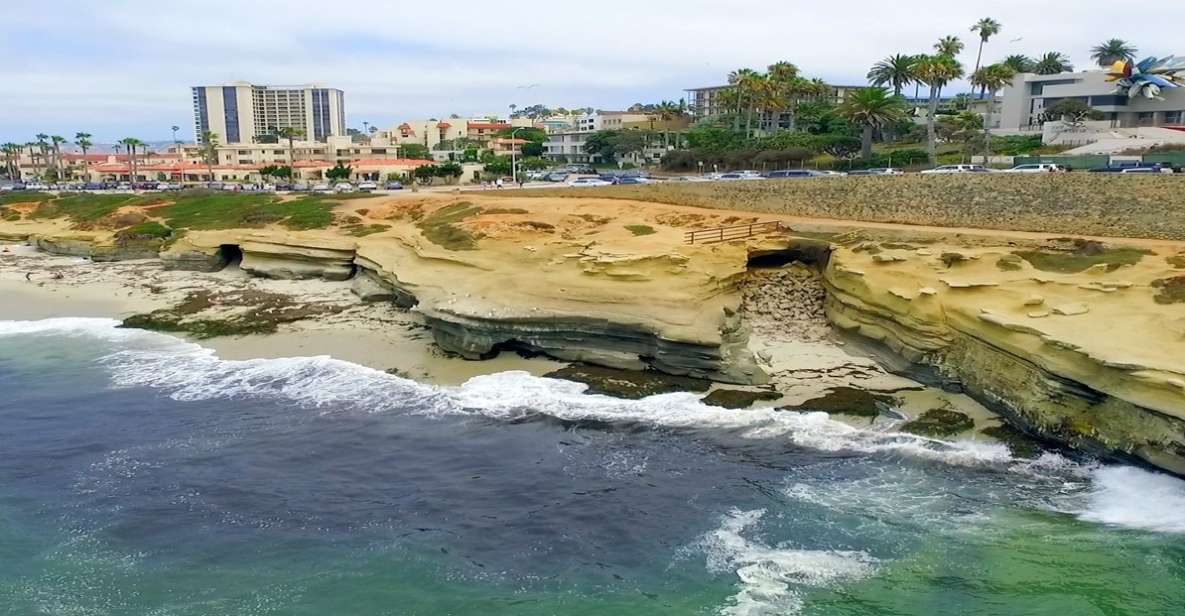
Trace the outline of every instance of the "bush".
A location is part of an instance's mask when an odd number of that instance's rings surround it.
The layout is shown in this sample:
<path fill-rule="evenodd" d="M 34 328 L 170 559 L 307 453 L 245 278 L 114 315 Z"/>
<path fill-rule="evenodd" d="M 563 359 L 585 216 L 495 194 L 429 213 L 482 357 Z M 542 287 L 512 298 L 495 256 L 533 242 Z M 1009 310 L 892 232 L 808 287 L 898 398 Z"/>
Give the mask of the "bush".
<path fill-rule="evenodd" d="M 146 221 L 122 230 L 117 234 L 117 238 L 129 240 L 139 240 L 168 239 L 172 234 L 174 230 L 156 221 Z"/>

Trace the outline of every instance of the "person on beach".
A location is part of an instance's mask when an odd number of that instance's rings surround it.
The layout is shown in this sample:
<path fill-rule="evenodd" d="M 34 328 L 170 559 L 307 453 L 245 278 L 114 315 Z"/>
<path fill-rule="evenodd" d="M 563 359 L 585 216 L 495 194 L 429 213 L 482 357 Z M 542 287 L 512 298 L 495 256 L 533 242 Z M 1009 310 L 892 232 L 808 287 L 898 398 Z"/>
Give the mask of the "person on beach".
<path fill-rule="evenodd" d="M 496 188 L 498 189 L 502 189 L 503 187 L 503 179 L 499 177 L 496 181 Z"/>
<path fill-rule="evenodd" d="M 25 277 L 26 281 L 31 281 L 31 272 L 26 272 Z"/>

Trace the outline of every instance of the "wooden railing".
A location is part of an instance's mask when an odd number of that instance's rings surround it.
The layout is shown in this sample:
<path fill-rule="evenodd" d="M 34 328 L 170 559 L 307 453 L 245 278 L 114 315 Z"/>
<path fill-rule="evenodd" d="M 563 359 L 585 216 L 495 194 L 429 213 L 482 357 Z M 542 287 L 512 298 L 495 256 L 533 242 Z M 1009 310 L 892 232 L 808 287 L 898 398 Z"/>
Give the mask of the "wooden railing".
<path fill-rule="evenodd" d="M 747 238 L 759 234 L 778 232 L 782 230 L 782 223 L 778 221 L 767 221 L 742 225 L 738 225 L 691 231 L 685 232 L 685 242 L 689 244 L 707 244 Z"/>

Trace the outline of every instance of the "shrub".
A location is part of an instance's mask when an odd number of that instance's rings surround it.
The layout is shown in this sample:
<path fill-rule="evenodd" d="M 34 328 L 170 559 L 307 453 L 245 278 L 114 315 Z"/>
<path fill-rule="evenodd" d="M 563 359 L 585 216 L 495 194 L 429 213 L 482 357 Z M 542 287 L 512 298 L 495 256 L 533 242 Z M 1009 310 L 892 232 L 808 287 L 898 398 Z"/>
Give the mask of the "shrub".
<path fill-rule="evenodd" d="M 652 227 L 648 225 L 626 225 L 625 228 L 631 232 L 635 236 L 643 236 L 656 233 L 656 230 Z"/>

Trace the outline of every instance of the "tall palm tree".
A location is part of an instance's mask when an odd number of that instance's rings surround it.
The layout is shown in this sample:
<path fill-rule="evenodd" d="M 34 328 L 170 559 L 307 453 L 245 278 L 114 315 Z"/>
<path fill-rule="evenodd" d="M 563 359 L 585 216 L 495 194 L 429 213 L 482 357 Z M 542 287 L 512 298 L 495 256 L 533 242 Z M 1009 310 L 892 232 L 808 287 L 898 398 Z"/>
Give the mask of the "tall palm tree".
<path fill-rule="evenodd" d="M 35 136 L 37 140 L 37 146 L 40 153 L 41 160 L 45 165 L 47 172 L 49 165 L 52 161 L 49 155 L 49 145 L 48 143 L 49 135 L 44 133 L 40 133 Z M 38 174 L 39 180 L 43 176 L 43 172 L 39 170 Z"/>
<path fill-rule="evenodd" d="M 1033 67 L 1033 72 L 1044 75 L 1049 75 L 1073 71 L 1073 66 L 1070 62 L 1068 57 L 1059 52 L 1047 52 L 1037 59 Z"/>
<path fill-rule="evenodd" d="M 301 137 L 305 134 L 304 130 L 296 127 L 283 127 L 272 132 L 279 138 L 286 139 L 288 143 L 288 157 L 289 167 L 295 174 L 294 159 L 294 141 L 297 137 Z M 218 137 L 214 135 L 215 139 Z"/>
<path fill-rule="evenodd" d="M 872 155 L 872 139 L 875 130 L 884 128 L 888 124 L 905 118 L 904 104 L 899 95 L 893 94 L 881 87 L 870 87 L 860 89 L 846 97 L 844 101 L 837 109 L 838 114 L 853 124 L 862 127 L 862 158 L 868 161 Z"/>
<path fill-rule="evenodd" d="M 200 136 L 201 147 L 199 152 L 207 167 L 209 181 L 214 181 L 213 166 L 217 158 L 218 134 L 208 131 L 204 131 Z"/>
<path fill-rule="evenodd" d="M 10 180 L 19 180 L 19 158 L 22 148 L 19 144 L 9 142 L 3 144 L 0 148 L 4 155 L 5 161 L 5 170 Z"/>
<path fill-rule="evenodd" d="M 737 90 L 739 98 L 738 102 L 739 106 L 738 111 L 745 114 L 745 137 L 751 136 L 752 118 L 758 92 L 764 85 L 765 75 L 748 68 L 743 68 L 732 72 L 729 76 L 729 83 Z M 737 121 L 739 125 L 739 116 Z"/>
<path fill-rule="evenodd" d="M 133 137 L 127 137 L 116 143 L 124 145 L 128 154 L 130 177 L 129 181 L 133 182 L 137 181 L 138 166 L 137 155 L 137 149 L 147 144 L 138 139 Z"/>
<path fill-rule="evenodd" d="M 86 158 L 87 152 L 93 145 L 90 139 L 91 139 L 92 135 L 85 132 L 77 132 L 75 135 L 75 143 L 80 149 L 82 153 L 82 166 L 84 170 L 88 168 L 89 164 Z"/>
<path fill-rule="evenodd" d="M 935 125 L 940 89 L 948 83 L 963 76 L 963 68 L 953 57 L 943 54 L 928 56 L 920 61 L 917 68 L 918 78 L 928 86 L 929 92 L 927 127 L 927 142 L 931 165 L 937 163 Z"/>
<path fill-rule="evenodd" d="M 39 144 L 36 142 L 26 142 L 23 146 L 29 149 L 29 157 L 33 167 L 35 176 L 39 179 L 41 175 L 39 163 Z"/>
<path fill-rule="evenodd" d="M 868 81 L 878 87 L 891 86 L 895 96 L 900 96 L 904 87 L 916 81 L 915 67 L 917 62 L 916 56 L 902 54 L 895 54 L 875 63 L 867 75 Z"/>
<path fill-rule="evenodd" d="M 1116 62 L 1122 60 L 1130 61 L 1134 60 L 1139 50 L 1122 39 L 1112 38 L 1099 45 L 1094 46 L 1091 50 L 1091 58 L 1095 60 L 1100 67 L 1109 67 Z"/>
<path fill-rule="evenodd" d="M 55 162 L 55 166 L 58 177 L 59 180 L 64 179 L 64 168 L 61 153 L 61 144 L 68 141 L 63 137 L 58 135 L 52 135 L 50 138 Z"/>
<path fill-rule="evenodd" d="M 1033 72 L 1036 64 L 1035 60 L 1023 54 L 1008 55 L 1001 63 L 1009 66 L 1018 73 L 1022 73 Z"/>
<path fill-rule="evenodd" d="M 999 33 L 1002 29 L 1002 24 L 991 18 L 982 18 L 971 27 L 970 31 L 974 33 L 978 33 L 980 39 L 976 62 L 973 74 L 981 68 L 982 54 L 985 45 L 991 37 Z"/>
<path fill-rule="evenodd" d="M 1001 63 L 981 67 L 972 77 L 972 83 L 981 87 L 984 94 L 987 99 L 987 104 L 983 119 L 983 132 L 985 165 L 990 154 L 991 139 L 990 134 L 990 122 L 994 109 L 996 92 L 1011 83 L 1017 73 L 1011 66 Z"/>

